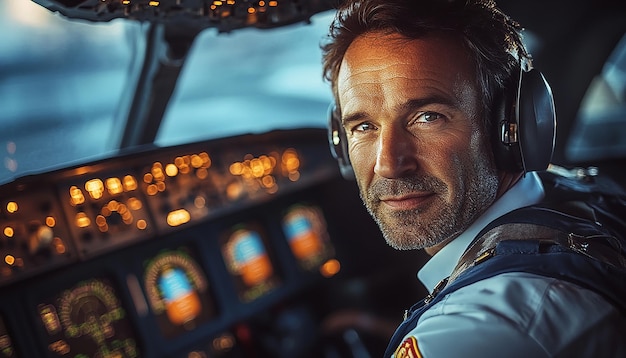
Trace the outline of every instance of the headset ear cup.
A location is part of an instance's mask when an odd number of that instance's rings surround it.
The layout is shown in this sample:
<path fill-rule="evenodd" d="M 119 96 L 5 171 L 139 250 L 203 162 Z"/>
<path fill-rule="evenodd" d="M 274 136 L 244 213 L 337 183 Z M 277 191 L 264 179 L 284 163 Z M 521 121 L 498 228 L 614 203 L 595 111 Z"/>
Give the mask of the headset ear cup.
<path fill-rule="evenodd" d="M 349 159 L 348 151 L 347 140 L 343 126 L 341 123 L 340 116 L 337 108 L 335 104 L 331 104 L 328 111 L 328 137 L 331 154 L 338 162 L 341 174 L 346 180 L 354 180 L 355 178 L 354 172 Z"/>
<path fill-rule="evenodd" d="M 550 163 L 554 149 L 556 134 L 556 116 L 553 97 L 551 89 L 544 77 L 539 71 L 533 69 L 528 72 L 523 73 L 520 85 L 518 110 L 519 120 L 519 144 L 522 163 L 526 172 L 546 170 Z"/>
<path fill-rule="evenodd" d="M 541 73 L 534 68 L 527 72 L 521 71 L 519 75 L 505 91 L 503 97 L 495 102 L 503 107 L 495 108 L 496 116 L 504 115 L 504 119 L 496 126 L 496 138 L 494 142 L 494 155 L 497 166 L 501 170 L 517 172 L 541 171 L 547 169 L 553 154 L 556 131 L 556 117 L 552 92 L 547 82 Z"/>

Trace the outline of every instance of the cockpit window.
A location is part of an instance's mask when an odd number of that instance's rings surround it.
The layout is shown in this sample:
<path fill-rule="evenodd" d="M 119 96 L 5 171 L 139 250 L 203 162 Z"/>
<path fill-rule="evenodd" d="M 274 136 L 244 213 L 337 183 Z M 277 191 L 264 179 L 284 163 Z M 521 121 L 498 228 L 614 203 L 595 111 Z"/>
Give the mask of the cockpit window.
<path fill-rule="evenodd" d="M 586 93 L 580 108 L 574 129 L 566 150 L 566 154 L 569 160 L 576 162 L 618 158 L 626 156 L 626 99 L 626 34 L 621 40 L 605 64 L 600 74 L 593 79 Z"/>
<path fill-rule="evenodd" d="M 6 35 L 0 43 L 0 109 L 0 184 L 30 173 L 37 173 L 70 164 L 115 155 L 124 129 L 128 108 L 140 72 L 145 50 L 148 26 L 135 21 L 116 20 L 94 23 L 66 18 L 30 1 L 0 1 L 0 30 Z M 203 31 L 194 42 L 156 139 L 156 144 L 163 146 L 246 133 L 259 133 L 281 128 L 323 127 L 326 122 L 326 113 L 331 97 L 330 90 L 322 79 L 320 42 L 331 20 L 332 12 L 315 15 L 308 24 L 300 23 L 282 28 L 260 30 L 252 28 L 219 34 L 211 29 Z"/>
<path fill-rule="evenodd" d="M 0 183 L 31 172 L 37 172 L 66 163 L 103 154 L 114 149 L 110 137 L 115 125 L 119 103 L 134 80 L 132 72 L 133 62 L 141 48 L 142 28 L 136 23 L 120 21 L 94 24 L 78 21 L 70 21 L 30 1 L 1 1 L 0 6 L 0 31 L 6 35 L 0 43 L 0 153 L 2 160 L 0 171 Z"/>
<path fill-rule="evenodd" d="M 331 98 L 330 88 L 322 79 L 320 42 L 328 30 L 333 13 L 329 12 L 313 16 L 310 24 L 295 24 L 289 27 L 261 30 L 251 28 L 238 30 L 228 34 L 218 34 L 213 31 L 204 31 L 196 40 L 188 59 L 157 137 L 157 145 L 177 144 L 199 139 L 209 139 L 245 133 L 258 133 L 278 129 L 313 127 L 324 127 L 327 121 L 326 114 Z"/>

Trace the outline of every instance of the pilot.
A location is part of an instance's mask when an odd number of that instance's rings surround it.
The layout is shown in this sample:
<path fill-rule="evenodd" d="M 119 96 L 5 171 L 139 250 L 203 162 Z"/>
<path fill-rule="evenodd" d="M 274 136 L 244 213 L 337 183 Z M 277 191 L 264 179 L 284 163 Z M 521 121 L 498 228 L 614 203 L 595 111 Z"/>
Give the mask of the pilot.
<path fill-rule="evenodd" d="M 399 250 L 424 249 L 431 257 L 417 275 L 431 293 L 405 312 L 405 321 L 398 327 L 384 355 L 388 357 L 626 357 L 624 253 L 614 249 L 626 233 L 625 216 L 616 216 L 626 199 L 618 186 L 602 185 L 591 169 L 579 175 L 557 175 L 548 170 L 554 143 L 556 122 L 551 90 L 542 74 L 532 67 L 531 57 L 523 43 L 521 27 L 489 0 L 355 0 L 340 6 L 326 41 L 322 44 L 324 76 L 331 84 L 335 102 L 330 118 L 329 132 L 331 147 L 345 177 L 354 177 L 365 206 L 379 226 L 388 244 Z M 400 287 L 389 295 L 402 294 Z"/>

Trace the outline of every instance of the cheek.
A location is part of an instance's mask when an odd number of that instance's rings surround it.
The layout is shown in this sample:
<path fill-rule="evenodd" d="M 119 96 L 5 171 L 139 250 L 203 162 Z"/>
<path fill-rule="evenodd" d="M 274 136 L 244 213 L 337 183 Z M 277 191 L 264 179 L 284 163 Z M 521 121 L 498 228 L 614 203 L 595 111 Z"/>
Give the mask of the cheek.
<path fill-rule="evenodd" d="M 375 146 L 371 143 L 365 144 L 367 143 L 351 142 L 349 141 L 348 151 L 351 164 L 356 175 L 358 181 L 369 181 L 369 178 L 373 172 L 375 164 Z"/>
<path fill-rule="evenodd" d="M 430 175 L 437 177 L 447 183 L 451 190 L 450 194 L 455 195 L 453 192 L 460 190 L 464 190 L 467 181 L 476 175 L 477 161 L 484 161 L 484 147 L 474 139 L 479 138 L 473 136 L 470 140 L 470 132 L 462 135 L 446 137 L 445 139 L 435 142 L 430 142 L 426 151 L 421 157 L 422 171 Z"/>

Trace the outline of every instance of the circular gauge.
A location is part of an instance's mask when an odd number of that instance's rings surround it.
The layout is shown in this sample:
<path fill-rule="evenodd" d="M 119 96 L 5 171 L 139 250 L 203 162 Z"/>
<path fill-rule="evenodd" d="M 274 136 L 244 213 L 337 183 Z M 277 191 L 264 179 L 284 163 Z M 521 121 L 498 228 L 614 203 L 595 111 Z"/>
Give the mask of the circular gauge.
<path fill-rule="evenodd" d="M 208 286 L 206 279 L 197 263 L 183 251 L 168 251 L 160 254 L 150 260 L 146 266 L 144 282 L 150 306 L 157 317 L 164 331 L 169 332 L 177 329 L 171 327 L 182 327 L 187 330 L 194 328 L 197 320 L 206 318 L 212 311 L 204 306 L 210 306 L 209 299 L 206 293 Z"/>
<path fill-rule="evenodd" d="M 59 317 L 66 338 L 72 352 L 79 352 L 89 357 L 136 357 L 137 353 L 134 340 L 129 335 L 130 330 L 129 325 L 125 318 L 126 314 L 120 303 L 113 288 L 102 280 L 95 279 L 82 282 L 70 289 L 62 292 L 57 300 Z"/>

